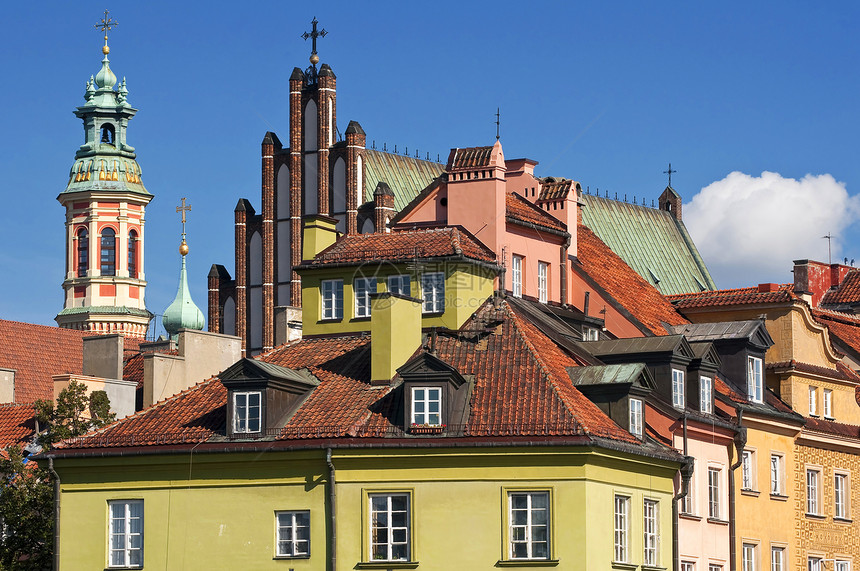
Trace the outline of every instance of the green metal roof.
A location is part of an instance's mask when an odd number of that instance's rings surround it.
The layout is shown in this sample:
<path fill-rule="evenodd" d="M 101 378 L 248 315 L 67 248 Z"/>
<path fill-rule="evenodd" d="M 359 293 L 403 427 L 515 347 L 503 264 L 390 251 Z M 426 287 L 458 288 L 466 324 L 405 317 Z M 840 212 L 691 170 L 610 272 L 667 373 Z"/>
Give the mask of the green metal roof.
<path fill-rule="evenodd" d="M 583 224 L 589 228 L 614 252 L 647 281 L 656 287 L 663 295 L 670 295 L 716 289 L 716 285 L 682 221 L 677 221 L 670 212 L 654 208 L 586 194 L 581 194 Z"/>
<path fill-rule="evenodd" d="M 107 314 L 132 315 L 146 317 L 150 317 L 153 315 L 147 310 L 143 309 L 131 308 L 124 306 L 88 306 L 84 307 L 65 308 L 57 315 L 59 316 L 85 314 L 87 313 L 96 314 Z"/>
<path fill-rule="evenodd" d="M 568 367 L 567 370 L 570 378 L 574 386 L 601 385 L 614 384 L 635 383 L 647 369 L 645 364 L 641 363 L 629 363 L 627 364 L 618 364 L 598 366 Z"/>
<path fill-rule="evenodd" d="M 395 199 L 395 210 L 400 211 L 426 187 L 444 171 L 444 165 L 436 162 L 372 149 L 367 149 L 364 154 L 365 164 L 365 201 L 372 201 L 374 192 L 379 182 L 386 182 L 393 192 Z"/>

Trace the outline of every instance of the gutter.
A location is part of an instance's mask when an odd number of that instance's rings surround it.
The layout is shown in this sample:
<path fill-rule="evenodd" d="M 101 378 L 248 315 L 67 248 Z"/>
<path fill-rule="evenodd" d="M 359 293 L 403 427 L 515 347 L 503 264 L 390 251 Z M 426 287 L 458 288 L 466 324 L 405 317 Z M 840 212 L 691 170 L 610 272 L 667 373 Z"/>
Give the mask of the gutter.
<path fill-rule="evenodd" d="M 329 543 L 331 551 L 331 571 L 336 571 L 336 552 L 337 548 L 336 539 L 336 490 L 335 467 L 332 461 L 332 450 L 330 447 L 326 449 L 326 462 L 329 469 L 329 492 L 328 496 L 330 519 L 330 530 Z"/>
<path fill-rule="evenodd" d="M 505 220 L 510 223 L 541 232 L 544 232 L 558 236 L 564 237 L 570 240 L 570 232 L 559 230 L 546 226 L 518 219 L 510 216 L 506 216 Z"/>
<path fill-rule="evenodd" d="M 53 457 L 48 456 L 48 468 L 54 479 L 54 517 L 53 571 L 59 571 L 59 551 L 60 529 L 60 478 L 53 465 Z"/>
<path fill-rule="evenodd" d="M 734 439 L 734 444 L 737 455 L 737 461 L 731 465 L 728 475 L 729 477 L 729 509 L 730 557 L 730 571 L 736 571 L 737 567 L 736 530 L 735 516 L 736 510 L 736 498 L 734 480 L 734 471 L 741 466 L 743 449 L 747 441 L 746 428 L 742 426 L 743 416 L 743 408 L 737 407 L 736 409 L 738 413 L 737 428 L 738 431 Z"/>
<path fill-rule="evenodd" d="M 678 502 L 688 495 L 690 481 L 693 474 L 695 463 L 695 459 L 688 455 L 687 416 L 685 411 L 682 416 L 683 422 L 683 449 L 684 459 L 681 465 L 680 470 L 679 492 L 672 497 L 672 531 L 673 535 L 672 539 L 673 567 L 674 571 L 680 571 L 680 553 L 679 530 L 679 514 L 680 512 Z"/>

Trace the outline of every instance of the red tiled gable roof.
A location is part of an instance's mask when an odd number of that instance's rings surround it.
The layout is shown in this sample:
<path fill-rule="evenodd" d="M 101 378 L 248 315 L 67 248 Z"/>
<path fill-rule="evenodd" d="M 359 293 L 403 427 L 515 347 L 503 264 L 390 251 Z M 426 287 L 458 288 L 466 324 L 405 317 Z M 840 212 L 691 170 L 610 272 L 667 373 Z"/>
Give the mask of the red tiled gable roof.
<path fill-rule="evenodd" d="M 860 319 L 848 314 L 818 309 L 813 309 L 813 317 L 821 324 L 827 327 L 831 341 L 844 346 L 860 354 Z"/>
<path fill-rule="evenodd" d="M 439 333 L 435 346 L 437 357 L 474 381 L 467 426 L 463 427 L 463 435 L 475 437 L 521 435 L 599 437 L 635 444 L 639 441 L 611 420 L 573 386 L 565 368 L 580 364 L 505 303 L 496 308 L 488 301 L 459 331 Z M 370 337 L 365 335 L 308 338 L 279 347 L 259 357 L 262 361 L 294 369 L 306 368 L 320 381 L 281 430 L 278 439 L 397 436 L 399 428 L 392 424 L 402 403 L 396 380 L 392 385 L 376 386 L 370 384 Z M 225 426 L 226 390 L 218 378 L 213 378 L 86 437 L 67 442 L 64 447 L 89 447 L 203 442 L 222 432 Z"/>
<path fill-rule="evenodd" d="M 387 233 L 349 234 L 342 237 L 311 260 L 303 262 L 307 266 L 321 266 L 327 263 L 359 263 L 367 261 L 408 261 L 416 258 L 441 257 L 462 255 L 472 259 L 488 262 L 495 262 L 495 254 L 467 231 L 459 227 L 445 227 L 421 230 L 404 230 Z"/>
<path fill-rule="evenodd" d="M 601 288 L 611 296 L 636 319 L 648 328 L 650 332 L 656 335 L 663 335 L 667 334 L 663 323 L 678 325 L 690 323 L 677 312 L 670 302 L 612 251 L 591 230 L 584 226 L 578 226 L 578 248 L 577 257 L 583 271 Z"/>
<path fill-rule="evenodd" d="M 855 269 L 848 272 L 843 280 L 836 289 L 832 289 L 826 292 L 820 301 L 820 305 L 828 305 L 851 304 L 860 302 L 860 270 Z"/>
<path fill-rule="evenodd" d="M 485 146 L 483 147 L 474 147 L 453 149 L 451 154 L 454 155 L 449 158 L 449 163 L 448 168 L 453 169 L 472 168 L 489 166 L 494 146 Z"/>
<path fill-rule="evenodd" d="M 53 387 L 52 376 L 62 374 L 81 374 L 83 366 L 83 342 L 84 332 L 56 327 L 10 321 L 0 320 L 0 368 L 15 369 L 15 401 L 21 403 L 33 402 L 38 399 L 53 399 Z"/>
<path fill-rule="evenodd" d="M 761 291 L 758 286 L 745 288 L 705 291 L 701 292 L 666 296 L 678 309 L 735 305 L 747 305 L 765 303 L 790 302 L 799 299 L 794 293 L 792 284 L 781 284 L 773 291 Z"/>
<path fill-rule="evenodd" d="M 576 182 L 568 179 L 556 180 L 550 177 L 541 179 L 540 193 L 538 201 L 551 200 L 559 200 L 567 198 L 572 188 L 575 188 Z"/>
<path fill-rule="evenodd" d="M 0 449 L 5 449 L 12 445 L 25 443 L 35 434 L 35 410 L 32 404 L 4 404 L 0 406 Z"/>
<path fill-rule="evenodd" d="M 840 367 L 838 362 L 835 369 L 824 367 L 817 365 L 792 360 L 765 364 L 765 368 L 769 370 L 786 369 L 790 369 L 808 373 L 851 382 L 858 382 L 860 379 L 855 373 L 843 365 Z"/>
<path fill-rule="evenodd" d="M 515 193 L 506 193 L 506 216 L 514 221 L 538 226 L 561 232 L 567 232 L 566 225 L 561 221 L 523 197 Z"/>
<path fill-rule="evenodd" d="M 143 386 L 144 374 L 144 368 L 143 353 L 137 353 L 126 360 L 123 367 L 123 380 L 136 382 L 139 389 Z"/>
<path fill-rule="evenodd" d="M 810 417 L 806 417 L 805 430 L 816 432 L 820 432 L 839 436 L 852 438 L 856 438 L 860 437 L 860 427 L 853 425 L 841 423 L 834 421 Z"/>
<path fill-rule="evenodd" d="M 751 402 L 746 396 L 736 391 L 718 376 L 715 380 L 715 388 L 717 392 L 726 396 L 734 402 L 741 404 L 750 404 Z M 764 403 L 783 413 L 793 413 L 792 409 L 774 393 L 769 389 L 765 387 L 764 399 Z"/>

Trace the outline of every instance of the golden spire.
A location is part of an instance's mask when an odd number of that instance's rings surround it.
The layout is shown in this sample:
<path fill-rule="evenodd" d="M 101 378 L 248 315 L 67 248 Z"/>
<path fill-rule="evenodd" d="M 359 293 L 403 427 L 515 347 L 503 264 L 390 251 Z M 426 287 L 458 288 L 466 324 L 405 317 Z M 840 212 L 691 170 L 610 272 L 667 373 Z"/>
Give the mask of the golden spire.
<path fill-rule="evenodd" d="M 94 25 L 95 28 L 100 29 L 104 34 L 104 41 L 105 43 L 102 49 L 104 55 L 108 55 L 110 50 L 108 46 L 108 32 L 114 27 L 118 26 L 118 22 L 109 17 L 109 11 L 105 10 L 104 16 L 101 21 Z"/>
<path fill-rule="evenodd" d="M 176 212 L 181 214 L 182 230 L 182 240 L 179 249 L 180 254 L 184 256 L 188 254 L 189 250 L 186 240 L 186 233 L 185 229 L 186 219 L 186 212 L 191 211 L 191 204 L 186 205 L 186 197 L 181 197 L 181 206 L 176 206 Z"/>

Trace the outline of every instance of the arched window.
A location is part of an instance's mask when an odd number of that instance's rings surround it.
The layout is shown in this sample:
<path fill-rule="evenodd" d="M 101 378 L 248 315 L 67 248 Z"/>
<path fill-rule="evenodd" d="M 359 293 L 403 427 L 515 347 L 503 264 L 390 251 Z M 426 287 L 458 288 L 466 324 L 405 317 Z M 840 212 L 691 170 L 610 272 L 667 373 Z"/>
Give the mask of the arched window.
<path fill-rule="evenodd" d="M 77 277 L 86 277 L 88 266 L 88 232 L 84 227 L 77 232 Z"/>
<path fill-rule="evenodd" d="M 115 132 L 114 125 L 107 123 L 101 126 L 101 137 L 100 142 L 109 144 L 114 145 Z"/>
<path fill-rule="evenodd" d="M 115 231 L 110 228 L 103 228 L 101 236 L 101 243 L 100 272 L 102 276 L 116 276 L 116 240 Z"/>
<path fill-rule="evenodd" d="M 136 230 L 130 230 L 128 237 L 128 265 L 129 277 L 136 278 L 138 273 L 137 254 L 137 250 L 136 245 L 138 237 Z"/>

